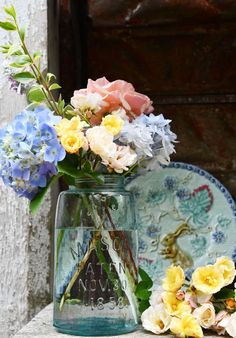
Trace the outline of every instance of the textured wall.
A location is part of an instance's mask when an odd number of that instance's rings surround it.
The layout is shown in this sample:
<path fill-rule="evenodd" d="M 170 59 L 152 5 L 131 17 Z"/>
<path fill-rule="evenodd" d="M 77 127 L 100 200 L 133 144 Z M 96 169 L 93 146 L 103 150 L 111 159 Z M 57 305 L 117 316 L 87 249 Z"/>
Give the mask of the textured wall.
<path fill-rule="evenodd" d="M 50 235 L 53 221 L 50 209 L 54 200 L 49 196 L 38 215 L 33 220 L 29 213 L 28 204 L 26 200 L 17 198 L 12 191 L 4 186 L 1 181 L 0 186 L 0 277 L 0 338 L 6 338 L 10 337 L 50 300 L 50 247 L 51 236 Z M 21 22 L 28 23 L 27 35 L 28 37 L 27 41 L 31 50 L 39 49 L 44 51 L 44 55 L 45 65 L 47 61 L 47 0 L 14 0 L 12 1 L 2 0 L 0 8 L 13 2 L 15 6 Z M 8 89 L 8 84 L 2 73 L 2 69 L 0 69 L 0 124 L 1 126 L 12 119 L 15 113 L 20 111 L 26 104 L 24 97 L 20 97 Z M 11 35 L 0 30 L 0 40 L 1 44 L 8 41 Z M 0 16 L 3 17 L 2 9 Z"/>

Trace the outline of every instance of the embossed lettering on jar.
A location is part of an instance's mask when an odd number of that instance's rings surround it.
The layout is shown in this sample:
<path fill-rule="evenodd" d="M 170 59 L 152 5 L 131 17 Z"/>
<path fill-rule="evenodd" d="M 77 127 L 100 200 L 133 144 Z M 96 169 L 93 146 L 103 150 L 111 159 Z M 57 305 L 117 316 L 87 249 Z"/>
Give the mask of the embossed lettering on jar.
<path fill-rule="evenodd" d="M 60 194 L 58 202 L 56 219 L 55 252 L 54 310 L 54 326 L 61 332 L 77 335 L 92 336 L 121 334 L 134 331 L 138 326 L 137 302 L 134 292 L 137 282 L 137 234 L 135 224 L 134 206 L 132 194 L 124 189 L 124 178 L 113 175 L 106 175 L 104 184 L 98 184 L 88 180 L 78 180 L 75 186 Z"/>

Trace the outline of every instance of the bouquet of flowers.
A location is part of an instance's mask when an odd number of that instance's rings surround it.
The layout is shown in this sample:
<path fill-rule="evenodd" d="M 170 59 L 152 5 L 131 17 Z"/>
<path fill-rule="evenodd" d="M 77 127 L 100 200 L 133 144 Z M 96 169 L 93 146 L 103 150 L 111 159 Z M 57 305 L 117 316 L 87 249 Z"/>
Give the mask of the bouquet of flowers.
<path fill-rule="evenodd" d="M 41 52 L 30 52 L 25 41 L 25 28 L 20 26 L 14 7 L 4 7 L 7 16 L 5 21 L 0 21 L 0 27 L 17 34 L 18 38 L 16 42 L 11 41 L 1 46 L 1 52 L 5 55 L 4 71 L 10 83 L 10 88 L 21 94 L 26 94 L 29 104 L 24 110 L 17 114 L 11 124 L 4 126 L 0 131 L 0 176 L 5 184 L 13 189 L 18 196 L 29 198 L 31 212 L 36 212 L 48 189 L 61 176 L 69 186 L 74 186 L 79 179 L 92 180 L 98 184 L 103 182 L 105 174 L 127 176 L 139 171 L 155 169 L 169 163 L 177 136 L 170 130 L 170 120 L 164 118 L 162 114 L 154 116 L 152 102 L 146 95 L 137 92 L 132 84 L 122 80 L 109 82 L 104 76 L 94 81 L 89 79 L 86 88 L 75 91 L 70 104 L 66 104 L 60 94 L 57 100 L 53 93 L 61 88 L 57 82 L 55 75 L 42 69 Z M 137 269 L 125 233 L 121 231 L 116 233 L 117 227 L 111 216 L 111 198 L 104 201 L 95 198 L 91 201 L 85 195 L 79 209 L 87 211 L 89 230 L 83 234 L 87 241 L 85 250 L 67 277 L 64 284 L 57 289 L 56 297 L 61 312 L 65 304 L 77 303 L 82 300 L 77 297 L 69 299 L 76 280 L 95 252 L 98 260 L 106 271 L 110 283 L 114 285 L 117 280 L 125 280 L 128 288 L 124 291 L 115 286 L 117 298 L 125 292 L 126 301 L 130 303 L 135 317 L 135 296 L 133 290 L 137 277 Z M 64 234 L 63 228 L 58 234 L 56 242 L 56 268 L 58 272 L 58 258 Z M 112 240 L 118 236 L 119 241 L 124 243 L 126 252 L 122 254 L 113 249 Z M 112 274 L 107 267 L 107 261 L 124 266 L 124 271 L 115 270 Z M 113 230 L 106 232 L 104 224 L 106 220 Z M 111 248 L 104 257 L 104 242 Z M 116 206 L 118 202 L 113 198 L 112 204 Z M 98 214 L 102 208 L 105 215 Z M 99 202 L 103 204 L 101 209 Z"/>
<path fill-rule="evenodd" d="M 71 184 L 75 178 L 87 177 L 101 182 L 104 173 L 120 174 L 126 176 L 140 170 L 147 170 L 156 168 L 161 164 L 168 164 L 170 154 L 174 152 L 174 144 L 176 136 L 170 129 L 170 120 L 165 119 L 162 114 L 156 116 L 152 113 L 154 109 L 150 98 L 137 92 L 131 83 L 121 80 L 110 82 L 104 77 L 94 81 L 89 78 L 87 88 L 75 91 L 70 104 L 66 105 L 61 96 L 56 100 L 52 92 L 61 88 L 55 81 L 56 77 L 52 74 L 41 69 L 41 52 L 30 53 L 25 41 L 25 29 L 19 25 L 14 7 L 10 6 L 4 9 L 7 15 L 6 20 L 0 22 L 0 27 L 9 31 L 16 32 L 18 36 L 18 42 L 10 41 L 6 44 L 1 46 L 1 52 L 5 55 L 4 70 L 10 82 L 10 87 L 20 93 L 26 93 L 30 105 L 16 116 L 11 124 L 5 126 L 0 132 L 0 175 L 4 183 L 15 191 L 18 196 L 27 198 L 31 200 L 31 210 L 36 211 L 48 187 L 58 178 L 62 176 Z"/>
<path fill-rule="evenodd" d="M 146 330 L 159 334 L 169 331 L 180 337 L 194 337 L 198 338 L 203 337 L 203 329 L 208 329 L 216 332 L 221 335 L 226 333 L 235 338 L 236 336 L 236 294 L 234 289 L 227 287 L 234 282 L 236 272 L 234 263 L 229 257 L 219 257 L 214 264 L 199 267 L 193 272 L 191 281 L 186 279 L 183 269 L 179 266 L 170 266 L 166 271 L 166 275 L 160 288 L 152 292 L 144 288 L 148 285 L 148 277 L 138 285 L 136 292 L 137 296 L 141 299 L 146 299 L 145 306 L 141 309 L 143 312 L 141 317 L 143 326 Z"/>

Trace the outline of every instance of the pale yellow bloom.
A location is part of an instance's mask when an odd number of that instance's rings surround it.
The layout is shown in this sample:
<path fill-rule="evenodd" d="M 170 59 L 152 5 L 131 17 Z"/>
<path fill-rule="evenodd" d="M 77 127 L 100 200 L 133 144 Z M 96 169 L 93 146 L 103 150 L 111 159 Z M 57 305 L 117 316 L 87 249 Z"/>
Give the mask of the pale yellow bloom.
<path fill-rule="evenodd" d="M 164 292 L 162 295 L 164 306 L 168 314 L 174 316 L 180 317 L 184 314 L 187 313 L 191 313 L 191 307 L 188 302 L 180 300 L 179 301 L 176 297 L 176 294 L 171 292 Z"/>
<path fill-rule="evenodd" d="M 224 280 L 224 286 L 228 285 L 232 283 L 235 277 L 235 273 L 236 273 L 234 262 L 228 257 L 222 256 L 224 257 L 217 258 L 216 263 L 214 264 L 218 270 L 219 269 L 222 272 Z"/>
<path fill-rule="evenodd" d="M 175 266 L 171 265 L 166 271 L 166 276 L 163 280 L 163 284 L 162 285 L 164 290 L 167 291 L 171 292 L 175 292 L 181 288 L 184 282 L 185 278 L 184 272 L 182 268 L 179 266 Z"/>
<path fill-rule="evenodd" d="M 113 136 L 117 135 L 122 129 L 124 124 L 124 120 L 118 116 L 112 115 L 106 115 L 102 120 L 102 121 L 101 125 L 105 127 Z"/>
<path fill-rule="evenodd" d="M 63 136 L 61 138 L 61 143 L 64 149 L 69 153 L 77 153 L 80 148 L 87 148 L 87 141 L 83 133 L 82 132 L 72 131 L 68 131 L 67 133 L 63 134 Z"/>
<path fill-rule="evenodd" d="M 55 128 L 57 132 L 58 137 L 60 138 L 69 131 L 80 131 L 85 127 L 86 123 L 82 121 L 81 120 L 79 116 L 76 116 L 71 119 L 70 120 L 65 118 L 62 119 L 59 124 L 55 126 Z"/>
<path fill-rule="evenodd" d="M 180 318 L 173 317 L 171 322 L 170 327 L 171 332 L 179 336 L 180 337 L 184 337 L 188 336 L 190 337 L 201 338 L 203 337 L 203 333 L 202 329 L 197 321 L 192 314 L 185 314 Z"/>
<path fill-rule="evenodd" d="M 152 332 L 156 334 L 160 334 L 165 332 L 169 329 L 171 321 L 171 317 L 164 309 L 162 304 L 160 304 L 156 306 L 151 306 L 146 310 L 142 313 L 141 319 L 143 327 L 147 330 Z"/>
<path fill-rule="evenodd" d="M 211 327 L 215 323 L 216 317 L 214 306 L 213 307 L 212 303 L 206 303 L 197 308 L 193 311 L 193 315 L 197 320 L 201 327 L 206 328 L 206 329 Z"/>
<path fill-rule="evenodd" d="M 195 288 L 205 294 L 213 294 L 219 291 L 224 285 L 224 280 L 222 272 L 217 268 L 213 265 L 208 265 L 206 266 L 197 268 L 193 273 L 192 276 L 192 283 Z"/>

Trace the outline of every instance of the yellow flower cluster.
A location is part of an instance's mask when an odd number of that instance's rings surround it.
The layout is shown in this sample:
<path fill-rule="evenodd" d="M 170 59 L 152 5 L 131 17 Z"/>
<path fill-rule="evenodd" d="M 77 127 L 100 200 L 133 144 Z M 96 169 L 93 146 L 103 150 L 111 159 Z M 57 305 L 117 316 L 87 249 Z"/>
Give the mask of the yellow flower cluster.
<path fill-rule="evenodd" d="M 202 328 L 209 329 L 216 327 L 218 314 L 215 312 L 213 295 L 218 292 L 223 288 L 233 282 L 236 274 L 234 262 L 229 257 L 221 257 L 216 260 L 215 264 L 203 266 L 198 268 L 193 272 L 190 287 L 186 288 L 184 270 L 179 266 L 171 266 L 166 270 L 166 274 L 162 284 L 162 291 L 158 290 L 152 293 L 150 300 L 150 306 L 142 315 L 142 320 L 144 328 L 155 333 L 163 333 L 169 330 L 179 337 L 190 337 L 203 338 L 203 333 Z M 235 311 L 236 305 L 236 299 L 231 298 L 225 301 L 226 309 Z M 232 326 L 233 318 L 230 325 L 226 326 L 227 332 L 231 331 L 235 333 L 232 337 L 236 337 L 236 330 L 236 324 Z M 162 316 L 163 327 L 160 326 L 160 312 Z M 231 318 L 225 310 L 228 319 Z"/>
<path fill-rule="evenodd" d="M 185 277 L 183 269 L 179 266 L 170 266 L 167 270 L 162 286 L 164 290 L 162 294 L 162 300 L 166 311 L 171 317 L 170 329 L 172 333 L 176 334 L 181 337 L 189 336 L 199 338 L 203 337 L 203 333 L 201 327 L 197 321 L 191 313 L 192 309 L 188 301 L 186 301 L 184 296 L 182 297 L 180 296 L 181 294 L 180 290 L 184 283 Z"/>
<path fill-rule="evenodd" d="M 201 292 L 205 294 L 213 294 L 219 291 L 224 287 L 232 283 L 235 277 L 235 267 L 233 261 L 227 257 L 219 257 L 214 265 L 209 265 L 197 268 L 194 272 L 192 276 L 192 284 L 196 290 Z"/>
<path fill-rule="evenodd" d="M 81 147 L 82 148 L 87 149 L 88 147 L 88 143 L 86 138 L 83 132 L 82 131 L 86 124 L 85 122 L 82 122 L 79 116 L 75 116 L 77 117 L 74 117 L 70 120 L 63 118 L 60 122 L 55 128 L 62 145 L 67 152 L 72 154 L 73 153 L 77 153 Z"/>
<path fill-rule="evenodd" d="M 55 128 L 58 136 L 64 149 L 69 153 L 77 153 L 80 148 L 88 149 L 88 141 L 83 131 L 84 127 L 86 127 L 86 123 L 82 121 L 78 115 L 70 119 L 63 118 L 60 122 Z M 105 127 L 106 132 L 110 134 L 113 142 L 113 136 L 117 135 L 121 130 L 124 124 L 123 119 L 118 116 L 112 115 L 108 115 L 103 118 L 101 125 L 104 129 Z M 106 143 L 103 143 L 103 147 L 110 146 Z M 99 143 L 99 135 L 97 135 L 97 143 Z M 90 128 L 92 131 L 99 127 Z"/>

